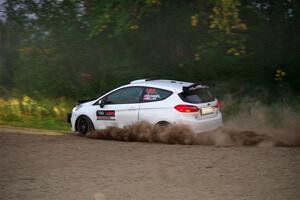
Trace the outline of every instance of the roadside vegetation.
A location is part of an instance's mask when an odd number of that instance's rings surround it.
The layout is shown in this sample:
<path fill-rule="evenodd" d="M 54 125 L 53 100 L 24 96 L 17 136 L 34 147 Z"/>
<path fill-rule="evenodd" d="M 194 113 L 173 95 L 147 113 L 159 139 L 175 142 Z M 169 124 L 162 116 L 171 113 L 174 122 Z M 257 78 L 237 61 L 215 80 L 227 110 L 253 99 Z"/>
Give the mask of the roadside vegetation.
<path fill-rule="evenodd" d="M 70 111 L 72 107 L 71 102 L 64 99 L 65 98 L 55 99 L 47 99 L 35 100 L 27 96 L 24 96 L 20 98 L 10 98 L 6 99 L 0 98 L 0 125 L 6 125 L 27 127 L 40 128 L 46 129 L 65 130 L 70 130 L 70 125 L 66 121 L 66 114 Z"/>
<path fill-rule="evenodd" d="M 70 124 L 67 123 L 66 118 L 67 113 L 75 106 L 75 101 L 63 98 L 51 99 L 44 99 L 36 100 L 28 96 L 24 96 L 19 98 L 7 98 L 9 99 L 0 98 L 0 125 L 5 125 L 23 127 L 39 128 L 53 130 L 62 130 L 66 131 L 70 130 Z M 218 97 L 222 101 L 222 106 L 221 110 L 223 114 L 224 123 L 233 119 L 242 114 L 247 116 L 254 115 L 259 115 L 263 117 L 266 123 L 275 127 L 280 125 L 286 115 L 298 115 L 300 118 L 300 109 L 299 100 L 295 97 L 289 96 L 270 101 L 269 103 L 267 99 L 261 99 L 251 96 L 238 97 L 231 94 L 226 94 L 226 95 Z"/>

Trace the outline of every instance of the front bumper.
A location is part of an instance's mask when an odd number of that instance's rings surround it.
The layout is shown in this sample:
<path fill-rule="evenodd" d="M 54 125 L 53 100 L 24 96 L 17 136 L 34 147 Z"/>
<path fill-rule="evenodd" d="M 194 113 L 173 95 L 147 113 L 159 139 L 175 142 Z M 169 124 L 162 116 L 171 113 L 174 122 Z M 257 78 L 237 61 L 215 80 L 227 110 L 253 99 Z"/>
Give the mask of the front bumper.
<path fill-rule="evenodd" d="M 70 123 L 71 123 L 71 121 L 72 113 L 67 113 L 67 122 Z"/>

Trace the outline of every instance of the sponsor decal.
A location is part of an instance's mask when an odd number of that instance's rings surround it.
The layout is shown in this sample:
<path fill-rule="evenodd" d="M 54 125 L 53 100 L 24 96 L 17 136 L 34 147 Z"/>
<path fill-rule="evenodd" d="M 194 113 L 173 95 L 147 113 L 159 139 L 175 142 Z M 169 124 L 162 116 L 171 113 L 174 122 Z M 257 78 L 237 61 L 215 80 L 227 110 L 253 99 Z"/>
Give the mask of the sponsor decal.
<path fill-rule="evenodd" d="M 105 111 L 105 116 L 115 116 L 115 111 L 111 110 L 113 111 L 110 110 L 109 111 Z"/>
<path fill-rule="evenodd" d="M 113 110 L 98 110 L 96 113 L 97 120 L 115 120 L 115 111 Z"/>
<path fill-rule="evenodd" d="M 100 110 L 102 111 L 98 110 L 97 112 L 97 116 L 105 116 L 105 111 Z"/>
<path fill-rule="evenodd" d="M 146 101 L 153 101 L 157 100 L 161 98 L 159 94 L 157 94 L 157 92 L 156 88 L 146 88 L 146 92 L 143 97 L 143 100 Z"/>
<path fill-rule="evenodd" d="M 158 99 L 160 99 L 160 95 L 156 94 L 146 94 L 143 96 L 143 100 L 146 101 L 154 101 Z"/>

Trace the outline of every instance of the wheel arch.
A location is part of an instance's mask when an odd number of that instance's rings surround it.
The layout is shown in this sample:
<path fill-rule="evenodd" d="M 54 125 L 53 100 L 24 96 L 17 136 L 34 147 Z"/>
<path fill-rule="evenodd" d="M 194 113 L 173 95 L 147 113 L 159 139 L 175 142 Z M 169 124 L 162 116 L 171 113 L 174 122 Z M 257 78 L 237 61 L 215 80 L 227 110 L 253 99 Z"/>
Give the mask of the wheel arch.
<path fill-rule="evenodd" d="M 77 130 L 78 132 L 78 125 L 77 127 L 78 123 L 78 122 L 81 117 L 86 117 L 89 121 L 90 119 L 91 125 L 92 123 L 93 129 L 95 127 L 92 120 L 91 121 L 90 117 L 86 116 L 88 115 L 82 114 L 80 115 L 76 118 L 74 126 L 76 132 Z"/>
<path fill-rule="evenodd" d="M 157 125 L 168 125 L 172 123 L 166 120 L 159 120 L 159 121 L 154 124 Z"/>

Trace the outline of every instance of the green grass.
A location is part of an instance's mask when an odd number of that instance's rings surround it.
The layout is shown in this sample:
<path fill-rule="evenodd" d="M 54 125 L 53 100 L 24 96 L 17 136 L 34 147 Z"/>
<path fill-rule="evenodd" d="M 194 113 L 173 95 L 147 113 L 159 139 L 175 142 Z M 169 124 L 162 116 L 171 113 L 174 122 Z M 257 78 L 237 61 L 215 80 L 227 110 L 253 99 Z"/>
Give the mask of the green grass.
<path fill-rule="evenodd" d="M 30 116 L 32 117 L 27 117 L 27 119 L 21 120 L 22 119 L 0 120 L 0 125 L 4 125 L 20 127 L 33 128 L 41 129 L 54 130 L 66 131 L 70 131 L 71 127 L 69 126 L 71 125 L 66 122 L 61 120 L 50 118 L 42 118 L 44 119 L 34 117 Z"/>
<path fill-rule="evenodd" d="M 6 99 L 0 98 L 0 125 L 5 125 L 21 127 L 35 128 L 53 130 L 59 130 L 66 131 L 70 130 L 70 124 L 67 123 L 66 118 L 67 112 L 70 112 L 72 107 L 73 102 L 63 98 L 55 99 L 42 99 L 38 100 L 25 96 L 18 98 L 12 98 Z"/>

